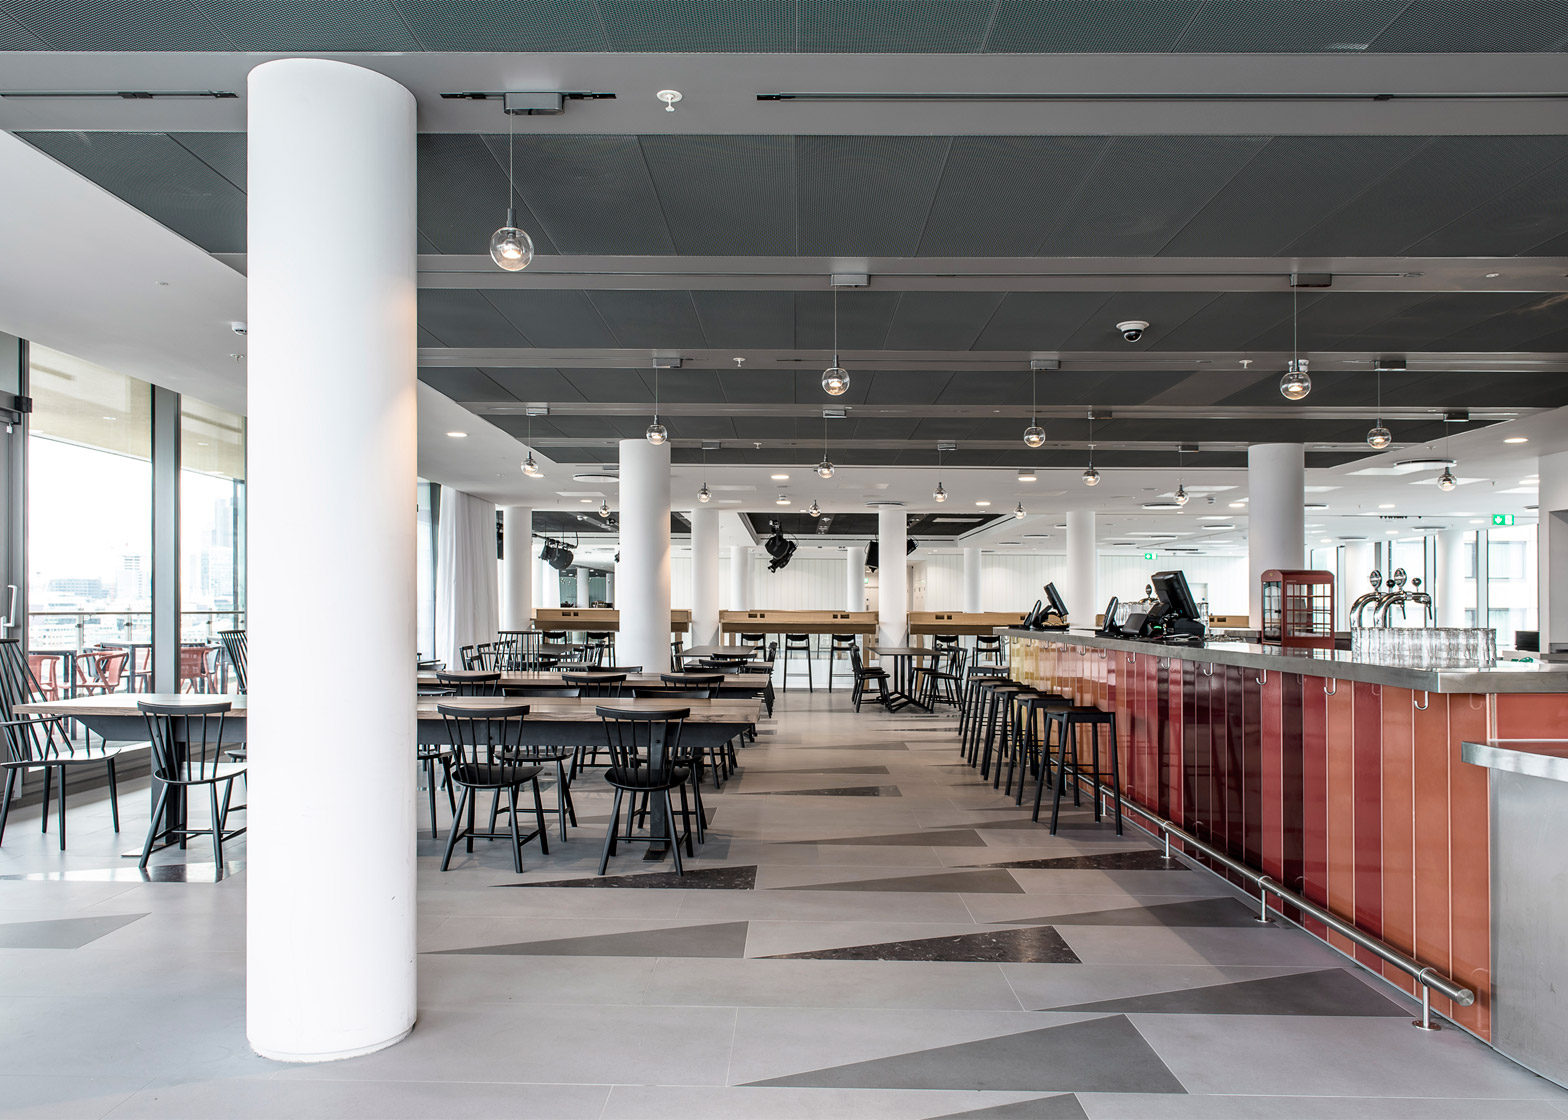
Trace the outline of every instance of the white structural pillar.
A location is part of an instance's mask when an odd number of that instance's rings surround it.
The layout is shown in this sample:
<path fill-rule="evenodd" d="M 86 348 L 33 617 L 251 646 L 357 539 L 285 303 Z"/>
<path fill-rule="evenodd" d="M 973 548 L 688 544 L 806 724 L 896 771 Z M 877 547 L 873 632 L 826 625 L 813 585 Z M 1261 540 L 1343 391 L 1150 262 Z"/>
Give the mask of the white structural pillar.
<path fill-rule="evenodd" d="M 1466 544 L 1476 538 L 1473 530 L 1448 529 L 1437 534 L 1437 574 L 1436 587 L 1432 588 L 1436 609 L 1436 625 L 1443 627 L 1465 627 L 1465 609 L 1474 610 L 1477 606 L 1474 588 L 1466 589 Z"/>
<path fill-rule="evenodd" d="M 620 595 L 617 661 L 640 665 L 648 672 L 668 672 L 670 665 L 671 551 L 670 534 L 671 501 L 670 444 L 655 445 L 642 438 L 620 440 L 620 560 L 617 570 Z"/>
<path fill-rule="evenodd" d="M 1377 566 L 1374 545 L 1369 541 L 1345 542 L 1343 553 L 1343 585 L 1339 590 L 1341 620 L 1338 624 L 1348 628 L 1352 623 L 1349 611 L 1350 605 L 1360 596 L 1371 589 L 1370 574 Z"/>
<path fill-rule="evenodd" d="M 1072 622 L 1079 626 L 1093 626 L 1095 618 L 1101 607 L 1098 594 L 1098 566 L 1096 512 L 1092 510 L 1069 510 L 1066 515 L 1066 586 L 1060 589 Z"/>
<path fill-rule="evenodd" d="M 248 510 L 249 678 L 255 701 L 248 710 L 247 1027 L 250 1044 L 262 1056 L 285 1061 L 326 1061 L 372 1052 L 397 1042 L 411 1030 L 416 1016 L 415 861 L 416 346 L 416 101 L 406 89 L 381 74 L 339 62 L 288 58 L 258 65 L 248 79 Z M 301 629 L 326 618 L 354 618 L 357 669 L 368 690 L 357 703 L 345 703 L 341 691 L 299 687 Z"/>
<path fill-rule="evenodd" d="M 716 644 L 719 640 L 720 625 L 719 616 L 720 607 L 719 568 L 720 555 L 719 511 L 707 505 L 700 505 L 692 510 L 690 519 L 693 587 L 690 645 Z"/>
<path fill-rule="evenodd" d="M 906 555 L 907 545 L 907 519 L 903 506 L 881 506 L 878 515 L 879 574 L 878 646 L 903 647 L 908 640 L 907 629 L 908 570 Z"/>
<path fill-rule="evenodd" d="M 963 570 L 962 611 L 969 613 L 981 612 L 982 590 L 981 567 L 981 549 L 977 547 L 965 547 L 963 551 Z"/>
<path fill-rule="evenodd" d="M 859 546 L 851 546 L 846 549 L 846 611 L 862 612 L 866 609 L 865 574 L 866 548 Z"/>
<path fill-rule="evenodd" d="M 575 605 L 579 608 L 586 608 L 591 606 L 591 599 L 589 593 L 589 582 L 591 570 L 584 566 L 579 565 L 573 571 L 576 590 L 575 594 L 576 598 Z"/>
<path fill-rule="evenodd" d="M 532 508 L 507 506 L 503 511 L 503 548 L 500 625 L 501 630 L 525 630 L 530 628 L 533 604 L 532 580 L 534 563 L 532 544 Z"/>
<path fill-rule="evenodd" d="M 729 575 L 730 589 L 728 609 L 738 611 L 750 609 L 751 575 L 751 548 L 744 546 L 730 546 L 730 570 Z"/>
<path fill-rule="evenodd" d="M 1248 450 L 1248 519 L 1249 583 L 1248 592 L 1250 627 L 1255 630 L 1261 626 L 1261 576 L 1269 569 L 1296 569 L 1304 565 L 1304 446 L 1298 443 L 1253 444 Z"/>

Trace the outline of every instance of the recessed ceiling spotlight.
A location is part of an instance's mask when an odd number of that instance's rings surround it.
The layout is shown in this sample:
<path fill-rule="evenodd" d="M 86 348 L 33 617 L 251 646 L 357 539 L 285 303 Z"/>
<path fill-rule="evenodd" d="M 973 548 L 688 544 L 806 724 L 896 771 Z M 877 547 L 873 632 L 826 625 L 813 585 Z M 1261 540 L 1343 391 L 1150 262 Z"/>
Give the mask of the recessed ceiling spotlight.
<path fill-rule="evenodd" d="M 1496 272 L 1492 272 L 1490 273 L 1484 274 L 1486 279 L 1492 279 L 1499 278 L 1501 274 Z"/>
<path fill-rule="evenodd" d="M 1027 468 L 1023 468 L 1018 471 L 1017 478 L 1018 482 L 1032 482 L 1037 481 L 1038 475 L 1033 469 Z"/>
<path fill-rule="evenodd" d="M 1528 437 L 1518 436 L 1504 438 L 1503 443 L 1512 445 L 1516 444 L 1523 444 L 1529 442 Z"/>
<path fill-rule="evenodd" d="M 778 496 L 775 504 L 781 506 L 787 506 L 791 504 L 791 499 L 785 494 L 780 493 Z"/>
<path fill-rule="evenodd" d="M 1392 509 L 1396 508 L 1395 503 L 1383 503 L 1379 504 L 1377 508 L 1382 509 Z"/>
<path fill-rule="evenodd" d="M 1242 501 L 1234 501 L 1229 503 L 1228 504 L 1229 508 L 1238 509 L 1246 508 L 1246 503 Z"/>
<path fill-rule="evenodd" d="M 978 507 L 989 507 L 992 503 L 988 500 L 977 500 L 974 504 Z"/>
<path fill-rule="evenodd" d="M 466 438 L 469 433 L 462 431 L 449 431 L 445 434 L 450 438 Z"/>
<path fill-rule="evenodd" d="M 771 479 L 777 481 L 782 481 L 789 480 L 790 476 L 788 473 L 774 473 L 769 475 Z"/>

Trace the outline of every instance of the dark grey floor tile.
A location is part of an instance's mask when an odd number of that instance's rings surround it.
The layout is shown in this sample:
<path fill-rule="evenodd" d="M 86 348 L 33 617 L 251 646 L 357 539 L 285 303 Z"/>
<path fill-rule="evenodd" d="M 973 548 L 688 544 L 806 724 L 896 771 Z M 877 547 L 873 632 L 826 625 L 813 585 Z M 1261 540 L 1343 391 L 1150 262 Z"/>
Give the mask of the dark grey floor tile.
<path fill-rule="evenodd" d="M 825 788 L 802 790 L 784 790 L 741 792 L 734 796 L 812 796 L 835 797 L 901 797 L 902 794 L 897 786 L 863 786 L 855 787 Z"/>
<path fill-rule="evenodd" d="M 743 958 L 748 932 L 748 922 L 731 922 L 515 943 L 442 950 L 434 955 L 517 955 Z"/>
<path fill-rule="evenodd" d="M 1298 1015 L 1370 1017 L 1374 1016 L 1408 1017 L 1409 1012 L 1339 967 L 1319 970 L 1054 1008 L 1050 1010 L 1062 1012 L 1110 1012 L 1130 1014 Z"/>
<path fill-rule="evenodd" d="M 503 888 L 555 887 L 578 888 L 656 888 L 754 890 L 757 869 L 755 865 L 732 867 L 695 869 L 680 875 L 672 871 L 640 874 L 589 876 L 575 879 L 496 884 Z"/>
<path fill-rule="evenodd" d="M 1234 898 L 1210 898 L 1175 902 L 1009 920 L 1005 923 L 1093 926 L 1144 926 L 1174 928 L 1183 927 L 1256 927 L 1255 911 Z"/>
<path fill-rule="evenodd" d="M 996 893 L 1023 894 L 1023 889 L 1005 870 L 985 870 L 944 872 L 922 875 L 816 884 L 802 884 L 772 889 L 779 890 L 915 892 L 946 893 Z"/>
<path fill-rule="evenodd" d="M 1174 858 L 1167 859 L 1158 851 L 1140 850 L 1131 851 L 1020 860 L 988 865 L 993 867 L 1046 870 L 1159 870 L 1188 871 L 1188 867 Z"/>
<path fill-rule="evenodd" d="M 1054 929 L 1046 925 L 1023 929 L 996 930 L 931 938 L 925 938 L 775 955 L 769 959 L 788 959 L 1032 963 L 1077 964 L 1079 958 Z"/>
<path fill-rule="evenodd" d="M 890 773 L 886 766 L 876 765 L 858 765 L 854 766 L 820 767 L 789 769 L 755 769 L 751 772 L 753 777 L 778 774 L 858 774 L 885 775 Z"/>
<path fill-rule="evenodd" d="M 1117 1015 L 810 1071 L 752 1083 L 763 1086 L 934 1089 L 971 1089 L 1027 1091 L 1185 1093 L 1183 1086 L 1125 1016 Z"/>
<path fill-rule="evenodd" d="M 948 830 L 934 829 L 929 831 L 809 840 L 788 841 L 789 844 L 895 846 L 944 847 L 987 847 L 984 840 L 974 829 L 962 829 Z"/>
<path fill-rule="evenodd" d="M 1087 1120 L 1087 1116 L 1074 1093 L 1057 1095 L 956 1113 L 948 1113 L 930 1120 Z"/>
<path fill-rule="evenodd" d="M 146 917 L 146 913 L 5 923 L 0 925 L 0 949 L 72 949 L 79 948 L 141 918 Z"/>

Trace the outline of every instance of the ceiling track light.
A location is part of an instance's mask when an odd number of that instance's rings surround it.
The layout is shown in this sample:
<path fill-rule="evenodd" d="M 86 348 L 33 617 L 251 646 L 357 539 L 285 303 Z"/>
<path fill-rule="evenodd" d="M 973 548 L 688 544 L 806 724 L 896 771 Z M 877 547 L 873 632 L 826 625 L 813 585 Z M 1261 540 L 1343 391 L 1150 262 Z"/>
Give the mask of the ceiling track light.
<path fill-rule="evenodd" d="M 526 268 L 533 258 L 534 247 L 530 236 L 516 225 L 514 202 L 515 194 L 515 181 L 513 171 L 513 114 L 508 110 L 508 159 L 507 172 L 508 194 L 505 224 L 493 233 L 489 245 L 489 254 L 496 265 L 507 271 L 518 271 Z"/>
<path fill-rule="evenodd" d="M 833 362 L 831 367 L 824 371 L 821 384 L 824 391 L 833 396 L 841 396 L 848 390 L 850 383 L 850 374 L 840 367 L 838 349 L 838 289 L 836 284 L 833 288 Z"/>
<path fill-rule="evenodd" d="M 1304 399 L 1311 391 L 1311 380 L 1308 374 L 1308 364 L 1306 359 L 1300 358 L 1298 340 L 1298 287 L 1293 276 L 1292 291 L 1292 357 L 1285 373 L 1280 380 L 1279 388 L 1282 395 L 1292 401 Z"/>

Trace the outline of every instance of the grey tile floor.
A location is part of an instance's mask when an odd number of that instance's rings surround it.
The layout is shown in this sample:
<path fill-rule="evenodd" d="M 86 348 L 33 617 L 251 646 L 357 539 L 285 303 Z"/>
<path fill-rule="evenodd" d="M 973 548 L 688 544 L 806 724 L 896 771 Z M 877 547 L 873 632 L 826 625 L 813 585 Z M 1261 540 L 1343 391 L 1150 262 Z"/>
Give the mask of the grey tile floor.
<path fill-rule="evenodd" d="M 951 718 L 849 711 L 844 695 L 787 693 L 723 793 L 708 793 L 711 836 L 680 883 L 635 845 L 611 863 L 617 886 L 576 889 L 593 877 L 609 799 L 590 777 L 576 787 L 581 824 L 545 858 L 530 846 L 519 878 L 504 847 L 483 844 L 439 873 L 441 842 L 420 839 L 420 1022 L 406 1042 L 375 1055 L 325 1066 L 287 1066 L 253 1056 L 244 1040 L 244 842 L 221 879 L 200 850 L 155 858 L 190 881 L 143 881 L 119 852 L 135 845 L 147 820 L 145 783 L 122 792 L 125 833 L 111 832 L 106 805 L 84 794 L 72 809 L 69 852 L 37 832 L 37 810 L 16 815 L 0 850 L 0 1117 L 504 1117 L 715 1120 L 935 1118 L 1565 1117 L 1568 1095 L 1454 1029 L 1427 1036 L 1410 1028 L 1411 1004 L 1290 926 L 1258 927 L 1228 889 L 1201 872 L 1165 868 L 1138 833 L 1119 838 L 1080 809 L 1053 839 L 958 761 Z"/>

